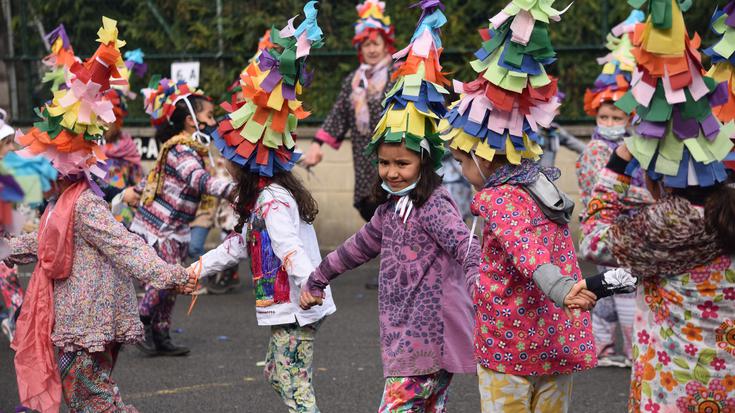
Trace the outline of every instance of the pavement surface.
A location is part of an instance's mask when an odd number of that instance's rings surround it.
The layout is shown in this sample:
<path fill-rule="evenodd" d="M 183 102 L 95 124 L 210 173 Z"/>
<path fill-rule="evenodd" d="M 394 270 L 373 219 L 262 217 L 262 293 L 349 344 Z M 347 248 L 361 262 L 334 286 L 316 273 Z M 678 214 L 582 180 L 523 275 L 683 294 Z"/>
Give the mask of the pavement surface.
<path fill-rule="evenodd" d="M 243 286 L 233 293 L 218 296 L 208 295 L 201 296 L 191 316 L 186 315 L 191 298 L 179 296 L 174 319 L 174 340 L 192 348 L 190 356 L 175 358 L 151 358 L 144 356 L 131 346 L 125 347 L 121 353 L 113 376 L 117 381 L 125 401 L 136 406 L 142 412 L 286 412 L 285 408 L 262 376 L 262 367 L 269 336 L 269 328 L 256 326 L 252 289 L 247 278 Z M 318 334 L 315 349 L 314 373 L 318 406 L 322 412 L 375 412 L 381 399 L 383 382 L 378 335 L 377 308 L 377 291 L 364 289 L 364 284 L 377 270 L 377 263 L 371 263 L 345 274 L 332 283 L 338 311 L 325 321 Z M 574 376 L 572 412 L 622 412 L 626 410 L 630 369 L 598 368 Z M 448 412 L 480 412 L 476 375 L 456 375 L 451 383 Z M 13 353 L 3 342 L 0 346 L 0 412 L 13 412 L 18 404 L 17 389 L 12 361 Z"/>

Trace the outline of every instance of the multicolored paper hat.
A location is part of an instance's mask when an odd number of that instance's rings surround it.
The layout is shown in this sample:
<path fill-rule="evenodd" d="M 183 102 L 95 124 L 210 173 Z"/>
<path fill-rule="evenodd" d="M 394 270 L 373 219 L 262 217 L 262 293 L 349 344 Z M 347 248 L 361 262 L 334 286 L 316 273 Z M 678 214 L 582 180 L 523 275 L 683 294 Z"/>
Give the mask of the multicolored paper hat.
<path fill-rule="evenodd" d="M 724 105 L 713 108 L 713 113 L 721 122 L 726 123 L 735 120 L 735 0 L 731 0 L 723 9 L 716 10 L 711 21 L 711 29 L 721 38 L 711 47 L 703 51 L 712 58 L 712 66 L 706 75 L 718 82 L 727 82 L 728 100 Z M 724 160 L 726 167 L 735 170 L 735 152 L 731 152 Z"/>
<path fill-rule="evenodd" d="M 121 57 L 119 48 L 125 45 L 124 41 L 118 39 L 118 31 L 115 20 L 103 17 L 97 40 L 100 44 L 94 55 L 83 63 L 75 62 L 65 71 L 65 88 L 54 92 L 53 100 L 36 112 L 41 118 L 27 134 L 18 134 L 15 139 L 24 148 L 17 153 L 22 156 L 42 155 L 48 159 L 61 176 L 74 177 L 85 175 L 90 182 L 92 173 L 104 179 L 105 156 L 98 142 L 105 129 L 105 124 L 115 120 L 112 104 L 102 97 L 121 76 L 116 66 Z"/>
<path fill-rule="evenodd" d="M 549 128 L 560 105 L 557 93 L 557 82 L 548 76 L 544 66 L 554 62 L 556 54 L 551 43 L 548 30 L 550 21 L 559 21 L 561 15 L 567 10 L 559 11 L 553 8 L 553 0 L 528 1 L 522 0 L 513 0 L 499 13 L 490 19 L 489 31 L 480 31 L 484 42 L 475 55 L 477 59 L 469 63 L 478 76 L 474 81 L 464 84 L 455 80 L 453 89 L 462 96 L 452 105 L 440 127 L 444 139 L 450 141 L 450 147 L 492 161 L 496 154 L 503 154 L 511 164 L 520 164 L 521 159 L 537 160 L 542 153 L 540 128 Z"/>
<path fill-rule="evenodd" d="M 587 89 L 584 98 L 584 111 L 591 116 L 596 116 L 600 106 L 604 103 L 613 103 L 619 100 L 628 91 L 634 70 L 636 66 L 635 57 L 632 53 L 632 39 L 636 24 L 643 22 L 646 14 L 639 10 L 633 10 L 625 21 L 614 27 L 607 37 L 606 48 L 611 51 L 605 56 L 597 59 L 598 64 L 604 65 L 602 71 L 595 81 L 593 88 Z"/>
<path fill-rule="evenodd" d="M 375 40 L 378 35 L 382 37 L 389 53 L 395 53 L 395 40 L 394 27 L 389 16 L 385 15 L 385 1 L 367 0 L 356 6 L 357 12 L 359 17 L 355 25 L 355 35 L 352 41 L 353 46 L 358 47 L 358 57 L 362 63 L 363 57 L 360 51 L 360 45 L 367 40 Z"/>
<path fill-rule="evenodd" d="M 167 78 L 163 78 L 159 75 L 154 75 L 151 79 L 147 88 L 143 89 L 141 92 L 144 96 L 144 107 L 145 111 L 151 118 L 151 123 L 154 127 L 159 128 L 170 121 L 171 117 L 176 109 L 176 104 L 179 100 L 192 95 L 200 96 L 209 99 L 200 89 L 192 88 L 183 80 L 175 82 Z"/>
<path fill-rule="evenodd" d="M 127 51 L 124 56 L 126 60 L 118 62 L 118 70 L 126 83 L 120 85 L 114 84 L 105 94 L 105 98 L 113 104 L 113 110 L 116 119 L 115 123 L 121 127 L 124 119 L 128 114 L 127 105 L 127 99 L 136 99 L 136 94 L 130 90 L 130 79 L 133 72 L 140 78 L 144 76 L 147 70 L 147 64 L 143 62 L 144 54 L 141 49 L 136 49 L 131 51 Z"/>
<path fill-rule="evenodd" d="M 444 153 L 444 147 L 438 132 L 438 123 L 446 113 L 445 97 L 449 92 L 444 86 L 450 83 L 444 75 L 439 59 L 443 49 L 440 36 L 440 28 L 448 21 L 443 13 L 444 7 L 440 0 L 422 0 L 418 5 L 423 11 L 409 46 L 393 55 L 394 59 L 406 59 L 393 74 L 395 85 L 387 94 L 383 103 L 384 111 L 365 152 L 372 153 L 376 151 L 380 143 L 404 143 L 407 148 L 418 153 L 425 151 L 430 155 L 437 171 L 441 166 L 441 160 Z"/>
<path fill-rule="evenodd" d="M 317 48 L 323 46 L 322 31 L 317 22 L 316 1 L 309 1 L 304 8 L 305 19 L 295 29 L 293 23 L 297 16 L 289 20 L 287 26 L 280 30 L 271 28 L 271 42 L 280 47 L 263 49 L 255 60 L 248 65 L 241 75 L 239 96 L 233 96 L 232 101 L 220 104 L 229 113 L 213 135 L 215 144 L 223 157 L 260 176 L 269 177 L 280 171 L 290 171 L 301 156 L 296 150 L 293 134 L 299 120 L 310 116 L 297 98 L 310 83 L 313 75 L 306 70 L 306 62 L 312 47 Z"/>
<path fill-rule="evenodd" d="M 734 146 L 730 140 L 735 134 L 735 124 L 731 123 L 722 126 L 712 113 L 712 107 L 726 103 L 727 95 L 727 83 L 718 84 L 713 78 L 704 75 L 699 51 L 700 39 L 696 33 L 692 39 L 688 36 L 679 0 L 662 1 L 649 0 L 635 2 L 640 6 L 649 2 L 649 16 L 645 24 L 636 25 L 633 52 L 637 62 L 637 68 L 632 79 L 631 88 L 615 105 L 630 115 L 634 110 L 639 118 L 632 136 L 625 141 L 636 160 L 653 180 L 663 180 L 664 186 L 676 188 L 691 186 L 707 187 L 726 180 L 727 175 L 722 162 Z"/>
<path fill-rule="evenodd" d="M 56 28 L 47 34 L 44 38 L 49 45 L 51 53 L 42 60 L 43 64 L 49 67 L 49 71 L 45 73 L 42 79 L 42 83 L 51 83 L 50 89 L 53 93 L 61 87 L 65 87 L 65 74 L 73 64 L 80 61 L 75 55 L 68 36 L 66 32 L 63 23 Z"/>

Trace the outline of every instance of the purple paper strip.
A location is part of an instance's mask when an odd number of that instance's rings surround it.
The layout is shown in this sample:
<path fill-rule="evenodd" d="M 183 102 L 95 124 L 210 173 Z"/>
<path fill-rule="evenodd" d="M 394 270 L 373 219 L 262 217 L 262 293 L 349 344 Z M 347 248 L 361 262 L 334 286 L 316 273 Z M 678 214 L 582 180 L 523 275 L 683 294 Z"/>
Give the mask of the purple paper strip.
<path fill-rule="evenodd" d="M 728 13 L 728 17 L 726 20 L 726 24 L 731 27 L 735 27 L 735 1 L 730 1 L 723 9 L 723 10 L 727 15 Z"/>
<path fill-rule="evenodd" d="M 705 120 L 701 122 L 701 126 L 703 133 L 710 141 L 714 141 L 718 134 L 720 130 L 720 124 L 714 116 L 711 113 Z"/>
<path fill-rule="evenodd" d="M 729 98 L 728 87 L 728 82 L 724 81 L 719 83 L 716 87 L 714 91 L 710 94 L 708 98 L 709 100 L 710 106 L 714 107 L 726 104 Z"/>
<path fill-rule="evenodd" d="M 70 48 L 70 42 L 64 26 L 65 25 L 61 24 L 56 28 L 54 29 L 45 36 L 45 40 L 51 45 L 59 38 L 63 39 L 62 40 L 62 46 L 65 50 Z"/>
<path fill-rule="evenodd" d="M 666 124 L 662 122 L 656 122 L 643 121 L 636 127 L 636 132 L 643 137 L 660 139 L 663 138 L 666 132 Z"/>
<path fill-rule="evenodd" d="M 675 107 L 672 114 L 672 131 L 678 138 L 682 140 L 688 138 L 696 138 L 699 134 L 699 124 L 696 118 L 684 119 L 681 115 L 680 111 Z"/>
<path fill-rule="evenodd" d="M 294 100 L 296 99 L 294 86 L 290 85 L 289 85 L 284 82 L 283 84 L 282 82 L 282 94 L 285 99 L 290 100 Z"/>

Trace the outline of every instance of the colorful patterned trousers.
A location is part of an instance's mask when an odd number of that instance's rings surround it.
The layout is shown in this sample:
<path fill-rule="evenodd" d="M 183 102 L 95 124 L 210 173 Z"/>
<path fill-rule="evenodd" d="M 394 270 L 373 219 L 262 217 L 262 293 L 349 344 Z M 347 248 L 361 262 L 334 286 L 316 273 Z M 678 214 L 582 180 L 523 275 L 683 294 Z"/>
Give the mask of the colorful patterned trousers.
<path fill-rule="evenodd" d="M 446 413 L 446 405 L 448 398 L 448 390 L 453 374 L 443 370 L 428 375 L 399 377 L 388 377 L 385 382 L 384 390 L 380 406 L 378 410 L 379 413 Z"/>
<path fill-rule="evenodd" d="M 481 413 L 564 413 L 568 412 L 571 400 L 572 384 L 572 375 L 540 376 L 518 376 L 496 372 L 478 365 L 479 388 L 481 397 Z"/>
<path fill-rule="evenodd" d="M 170 330 L 172 314 L 177 294 L 173 289 L 158 290 L 149 285 L 145 285 L 145 295 L 139 304 L 139 312 L 141 316 L 150 318 L 153 331 L 160 333 L 166 333 Z M 161 243 L 156 243 L 154 246 L 159 256 L 166 262 L 172 264 L 181 264 L 185 259 L 188 253 L 188 244 L 170 239 Z"/>
<path fill-rule="evenodd" d="M 271 327 L 271 336 L 266 357 L 264 376 L 279 395 L 288 408 L 289 413 L 320 413 L 316 403 L 314 390 L 312 382 L 312 365 L 314 350 L 314 340 L 321 321 L 305 326 L 300 326 L 296 323 Z"/>
<path fill-rule="evenodd" d="M 111 376 L 121 345 L 117 343 L 112 343 L 107 346 L 103 352 L 90 353 L 85 351 L 59 353 L 58 361 L 64 400 L 71 413 L 122 412 L 137 412 L 136 408 L 123 402 L 117 385 Z"/>

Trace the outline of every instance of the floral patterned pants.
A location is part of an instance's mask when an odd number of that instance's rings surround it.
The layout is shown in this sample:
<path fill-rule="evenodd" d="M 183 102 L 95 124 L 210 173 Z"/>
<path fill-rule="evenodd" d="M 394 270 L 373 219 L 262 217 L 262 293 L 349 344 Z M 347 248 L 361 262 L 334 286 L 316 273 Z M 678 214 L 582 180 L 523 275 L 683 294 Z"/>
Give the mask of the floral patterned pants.
<path fill-rule="evenodd" d="M 160 290 L 156 289 L 149 285 L 145 286 L 145 295 L 139 304 L 139 312 L 141 316 L 150 317 L 152 328 L 155 332 L 164 333 L 168 332 L 170 328 L 172 314 L 177 294 L 173 289 Z M 166 262 L 172 264 L 181 264 L 185 259 L 188 253 L 188 244 L 173 240 L 168 240 L 162 243 L 156 243 L 154 246 L 159 256 Z"/>
<path fill-rule="evenodd" d="M 289 413 L 320 413 L 316 405 L 315 394 L 312 382 L 312 367 L 315 336 L 321 321 L 305 326 L 300 326 L 296 323 L 271 327 L 271 336 L 266 357 L 264 376 L 279 395 L 288 408 Z"/>
<path fill-rule="evenodd" d="M 518 376 L 496 372 L 478 365 L 479 388 L 481 397 L 481 413 L 565 413 L 569 411 L 572 391 L 572 375 L 540 376 Z"/>
<path fill-rule="evenodd" d="M 125 405 L 121 397 L 118 386 L 111 377 L 112 371 L 116 362 L 120 347 L 120 343 L 112 343 L 107 346 L 103 352 L 90 353 L 85 351 L 59 353 L 58 361 L 62 386 L 62 392 L 66 404 L 72 413 L 88 413 L 108 411 L 123 412 L 138 412 L 133 406 Z"/>
<path fill-rule="evenodd" d="M 445 370 L 427 375 L 400 377 L 387 377 L 380 406 L 378 410 L 379 413 L 444 413 L 446 409 L 446 403 L 448 399 L 448 388 L 453 375 Z"/>

